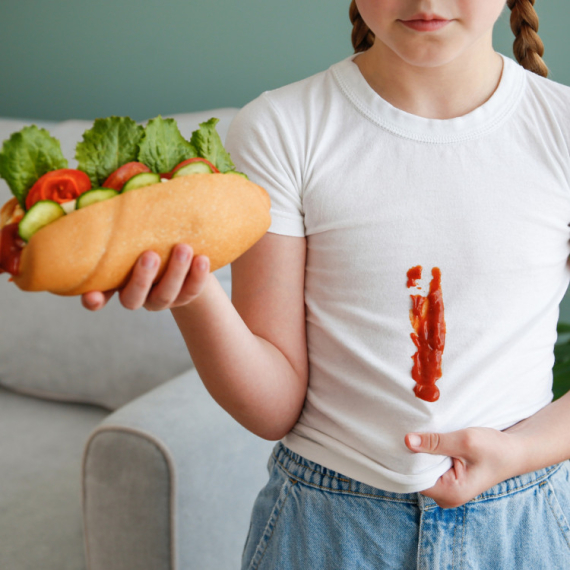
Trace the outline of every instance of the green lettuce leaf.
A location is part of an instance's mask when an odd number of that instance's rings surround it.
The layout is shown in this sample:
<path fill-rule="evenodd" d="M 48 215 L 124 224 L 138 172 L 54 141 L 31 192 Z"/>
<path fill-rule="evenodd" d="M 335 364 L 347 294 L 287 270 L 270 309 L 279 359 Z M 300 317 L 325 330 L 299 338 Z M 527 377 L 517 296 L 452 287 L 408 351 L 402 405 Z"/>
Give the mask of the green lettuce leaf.
<path fill-rule="evenodd" d="M 68 167 L 68 161 L 64 158 L 59 141 L 50 135 L 46 129 L 40 129 L 35 125 L 25 127 L 20 131 L 12 134 L 10 138 L 4 141 L 0 155 L 0 177 L 5 179 L 11 191 L 25 211 L 25 201 L 29 190 L 40 177 L 50 171 Z"/>
<path fill-rule="evenodd" d="M 197 157 L 197 152 L 194 146 L 189 142 L 183 138 L 174 119 L 163 119 L 160 115 L 149 121 L 146 127 L 144 137 L 140 145 L 140 150 L 138 156 L 138 160 L 146 165 L 155 173 L 164 173 L 169 172 L 181 162 L 187 159 Z"/>
<path fill-rule="evenodd" d="M 216 125 L 220 120 L 216 118 L 211 118 L 210 120 L 199 124 L 199 128 L 192 133 L 191 142 L 196 149 L 200 157 L 206 159 L 216 166 L 220 172 L 224 173 L 235 170 L 235 166 L 232 161 L 229 154 L 224 148 L 221 140 L 216 130 Z"/>
<path fill-rule="evenodd" d="M 75 157 L 78 163 L 78 169 L 86 173 L 91 180 L 93 187 L 100 187 L 109 175 L 122 165 L 137 160 L 140 142 L 144 134 L 144 128 L 129 117 L 112 116 L 107 118 L 100 118 L 95 120 L 92 128 L 83 133 L 83 141 L 77 144 Z"/>

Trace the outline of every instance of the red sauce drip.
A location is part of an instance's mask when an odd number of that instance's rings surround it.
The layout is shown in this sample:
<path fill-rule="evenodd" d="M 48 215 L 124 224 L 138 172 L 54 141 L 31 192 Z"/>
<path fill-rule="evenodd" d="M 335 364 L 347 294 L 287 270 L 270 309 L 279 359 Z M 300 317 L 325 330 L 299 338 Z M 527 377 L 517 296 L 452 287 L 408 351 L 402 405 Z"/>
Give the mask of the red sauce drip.
<path fill-rule="evenodd" d="M 446 326 L 444 318 L 444 309 L 441 285 L 441 270 L 434 266 L 427 298 L 420 295 L 410 295 L 412 302 L 412 308 L 410 312 L 410 320 L 415 331 L 410 335 L 418 350 L 412 357 L 413 361 L 412 376 L 416 383 L 414 390 L 416 397 L 431 402 L 438 400 L 441 391 L 434 384 L 442 375 L 441 365 L 445 342 Z M 415 279 L 421 278 L 421 266 L 412 268 L 408 272 L 408 287 L 415 285 Z"/>
<path fill-rule="evenodd" d="M 422 267 L 423 266 L 416 266 L 407 271 L 407 276 L 408 278 L 407 287 L 417 286 L 417 285 L 416 281 L 420 279 L 421 279 Z"/>
<path fill-rule="evenodd" d="M 20 262 L 21 253 L 26 244 L 21 238 L 18 233 L 18 229 L 19 223 L 12 223 L 3 227 L 0 234 L 0 273 L 7 272 L 14 276 L 18 274 Z"/>

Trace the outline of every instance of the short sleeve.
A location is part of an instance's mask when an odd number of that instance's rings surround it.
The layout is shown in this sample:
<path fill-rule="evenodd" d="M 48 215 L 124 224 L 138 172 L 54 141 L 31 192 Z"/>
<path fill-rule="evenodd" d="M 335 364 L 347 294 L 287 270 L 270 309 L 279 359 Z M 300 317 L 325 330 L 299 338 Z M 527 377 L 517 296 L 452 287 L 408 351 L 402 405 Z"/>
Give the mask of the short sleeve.
<path fill-rule="evenodd" d="M 294 138 L 290 128 L 280 117 L 276 109 L 264 93 L 241 109 L 234 118 L 229 128 L 225 143 L 225 147 L 239 172 L 243 172 L 255 183 L 264 188 L 269 194 L 271 201 L 271 225 L 267 231 L 278 234 L 301 237 L 305 236 L 304 216 L 302 204 L 300 156 L 294 154 L 300 151 L 293 142 Z"/>

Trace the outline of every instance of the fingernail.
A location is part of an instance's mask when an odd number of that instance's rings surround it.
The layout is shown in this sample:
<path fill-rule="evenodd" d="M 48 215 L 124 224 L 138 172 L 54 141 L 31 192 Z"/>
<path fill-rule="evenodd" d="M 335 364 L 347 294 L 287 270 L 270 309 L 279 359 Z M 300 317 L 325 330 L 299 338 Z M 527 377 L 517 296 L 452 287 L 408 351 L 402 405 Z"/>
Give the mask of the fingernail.
<path fill-rule="evenodd" d="M 148 268 L 152 268 L 155 264 L 156 261 L 154 256 L 148 255 L 144 255 L 143 258 L 142 263 L 143 267 Z"/>
<path fill-rule="evenodd" d="M 198 268 L 203 271 L 207 269 L 208 267 L 208 262 L 207 260 L 203 258 L 198 261 Z"/>
<path fill-rule="evenodd" d="M 421 445 L 421 438 L 420 436 L 415 434 L 411 434 L 408 438 L 409 444 L 413 447 L 420 447 Z"/>
<path fill-rule="evenodd" d="M 184 262 L 188 261 L 189 257 L 189 252 L 187 248 L 181 248 L 177 250 L 176 256 L 178 261 Z"/>

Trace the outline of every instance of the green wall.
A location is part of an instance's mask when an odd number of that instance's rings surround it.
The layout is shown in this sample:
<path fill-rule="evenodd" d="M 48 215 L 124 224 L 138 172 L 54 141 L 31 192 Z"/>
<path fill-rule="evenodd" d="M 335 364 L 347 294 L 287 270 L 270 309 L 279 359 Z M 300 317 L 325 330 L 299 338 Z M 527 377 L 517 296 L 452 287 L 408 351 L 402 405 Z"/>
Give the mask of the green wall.
<path fill-rule="evenodd" d="M 123 113 L 139 120 L 154 116 L 229 106 L 241 106 L 264 90 L 288 83 L 317 72 L 351 53 L 348 1 L 336 0 L 309 3 L 298 0 L 165 0 L 0 0 L 0 116 L 27 117 L 42 119 L 89 118 Z"/>
<path fill-rule="evenodd" d="M 41 119 L 91 118 L 114 114 L 129 115 L 138 120 L 154 116 L 226 106 L 241 106 L 264 90 L 274 88 L 318 72 L 351 53 L 348 7 L 351 0 L 324 0 L 312 2 L 297 0 L 169 0 L 0 0 L 0 116 Z M 570 85 L 570 68 L 565 60 L 569 45 L 567 28 L 570 21 L 570 3 L 566 0 L 537 1 L 536 8 L 540 18 L 540 34 L 546 45 L 544 58 L 552 73 L 551 78 Z M 512 57 L 513 36 L 508 24 L 510 10 L 506 9 L 495 29 L 495 49 Z"/>
<path fill-rule="evenodd" d="M 154 116 L 232 106 L 241 106 L 265 90 L 275 88 L 318 72 L 351 53 L 348 7 L 351 0 L 323 0 L 312 2 L 297 0 L 97 0 L 0 0 L 0 116 L 50 120 L 77 118 L 90 119 L 114 114 L 128 115 L 139 121 Z M 569 48 L 570 2 L 566 0 L 538 0 L 535 5 L 540 21 L 539 33 L 545 45 L 544 59 L 550 70 L 550 79 L 570 86 Z M 514 37 L 509 26 L 510 11 L 506 8 L 494 29 L 494 49 L 511 57 Z M 570 322 L 570 298 L 568 294 L 561 306 L 563 317 Z"/>

